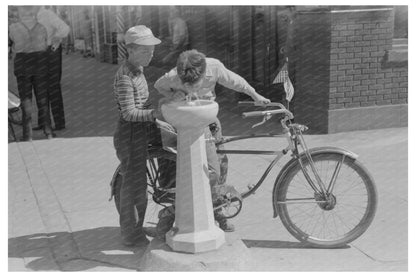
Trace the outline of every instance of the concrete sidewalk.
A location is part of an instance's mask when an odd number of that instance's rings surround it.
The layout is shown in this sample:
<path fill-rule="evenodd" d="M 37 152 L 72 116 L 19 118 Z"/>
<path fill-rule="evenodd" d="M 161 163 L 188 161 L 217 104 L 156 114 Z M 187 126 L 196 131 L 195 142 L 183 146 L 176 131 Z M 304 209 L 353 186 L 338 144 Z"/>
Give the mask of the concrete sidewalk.
<path fill-rule="evenodd" d="M 68 129 L 58 133 L 58 139 L 44 140 L 39 132 L 33 142 L 12 142 L 8 144 L 9 202 L 9 271 L 136 271 L 145 248 L 125 248 L 120 242 L 117 213 L 113 202 L 109 202 L 109 182 L 118 163 L 112 143 L 112 136 L 117 116 L 111 89 L 112 77 L 118 66 L 100 63 L 74 55 L 64 56 L 63 87 Z M 328 250 L 305 248 L 286 231 L 278 218 L 272 218 L 271 193 L 278 169 L 273 170 L 257 193 L 244 201 L 242 212 L 232 221 L 236 226 L 236 234 L 240 236 L 252 255 L 256 271 L 406 271 L 408 267 L 408 192 L 408 135 L 407 128 L 396 128 L 353 132 L 328 135 L 305 135 L 309 146 L 336 146 L 346 148 L 360 155 L 360 159 L 372 174 L 376 182 L 379 195 L 379 203 L 377 213 L 373 223 L 365 234 L 345 248 Z M 237 186 L 246 186 L 262 173 L 271 157 L 253 157 L 249 160 L 230 158 L 230 184 Z M 284 144 L 280 138 L 247 140 L 229 146 L 260 149 L 274 149 Z M 149 202 L 146 224 L 154 222 L 158 207 Z M 231 126 L 225 126 L 224 131 L 225 135 Z"/>

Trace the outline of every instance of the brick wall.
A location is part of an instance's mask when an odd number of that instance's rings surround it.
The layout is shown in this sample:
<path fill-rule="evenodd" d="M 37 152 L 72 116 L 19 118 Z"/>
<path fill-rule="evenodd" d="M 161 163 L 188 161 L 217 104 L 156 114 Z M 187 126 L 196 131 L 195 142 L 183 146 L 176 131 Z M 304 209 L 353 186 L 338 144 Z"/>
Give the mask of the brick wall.
<path fill-rule="evenodd" d="M 393 10 L 387 9 L 383 10 L 353 12 L 347 11 L 331 12 L 331 35 L 329 110 L 385 105 L 402 104 L 407 104 L 407 66 L 396 66 L 386 64 L 386 51 L 392 50 L 392 44 L 394 25 L 394 17 Z"/>
<path fill-rule="evenodd" d="M 408 68 L 406 53 L 404 60 L 402 53 L 396 53 L 393 46 L 394 24 L 394 13 L 392 8 L 387 7 L 376 9 L 303 11 L 297 13 L 295 38 L 296 60 L 291 62 L 295 64 L 296 71 L 295 98 L 293 103 L 295 120 L 310 127 L 311 132 L 318 133 L 329 133 L 355 130 L 407 126 Z M 400 63 L 394 60 L 394 56 L 400 57 Z"/>

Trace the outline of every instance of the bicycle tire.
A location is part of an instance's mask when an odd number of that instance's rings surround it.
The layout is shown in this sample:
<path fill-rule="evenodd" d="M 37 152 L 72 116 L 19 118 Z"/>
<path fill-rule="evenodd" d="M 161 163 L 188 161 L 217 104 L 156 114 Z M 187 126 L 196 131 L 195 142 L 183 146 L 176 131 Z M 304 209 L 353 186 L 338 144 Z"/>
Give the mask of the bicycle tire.
<path fill-rule="evenodd" d="M 120 174 L 121 166 L 120 164 L 116 169 L 112 179 L 110 185 L 112 188 L 112 193 L 114 196 L 114 200 L 117 211 L 120 213 L 120 191 L 122 179 L 122 175 Z M 171 160 L 176 160 L 176 155 L 160 148 L 152 148 L 148 150 L 148 161 L 152 159 L 163 158 Z M 154 190 L 154 186 L 158 185 L 152 182 L 154 181 L 148 179 L 147 185 L 149 189 Z M 147 163 L 147 172 L 148 172 L 154 169 L 153 168 L 149 168 L 155 166 L 148 162 Z"/>
<path fill-rule="evenodd" d="M 331 174 L 323 176 L 323 166 L 339 162 L 344 158 L 333 193 L 333 207 L 325 204 L 309 203 L 289 204 L 290 198 L 295 202 L 303 196 L 312 198 L 319 200 L 307 182 L 302 172 L 301 166 L 298 162 L 287 171 L 274 197 L 279 203 L 272 203 L 277 206 L 277 210 L 284 226 L 296 239 L 309 245 L 314 247 L 325 248 L 335 248 L 343 246 L 353 241 L 362 235 L 368 228 L 374 218 L 377 206 L 377 192 L 373 179 L 365 167 L 358 161 L 350 157 L 337 153 L 331 153 L 315 153 L 311 155 L 320 176 L 324 184 L 328 184 L 328 177 L 330 181 Z M 359 207 L 346 202 L 349 198 L 351 202 L 356 197 L 360 197 L 359 201 L 366 201 L 363 213 L 358 220 L 356 218 L 351 230 L 344 222 L 357 213 Z M 341 227 L 347 227 L 348 231 L 332 230 L 328 229 L 332 223 L 332 228 L 337 228 L 337 224 Z M 361 189 L 365 195 L 361 196 L 353 194 L 357 191 L 355 187 L 361 185 Z M 342 219 L 340 208 L 346 208 L 349 213 Z M 301 162 L 309 168 L 310 164 L 304 155 Z M 346 185 L 354 180 L 353 187 L 345 189 Z M 315 232 L 316 227 L 322 227 L 322 232 Z M 321 216 L 311 215 L 314 211 L 318 211 Z M 356 179 L 352 180 L 348 177 L 355 175 Z M 300 180 L 298 188 L 295 179 Z M 348 199 L 347 192 L 353 192 Z M 301 206 L 306 205 L 306 209 L 302 211 Z M 325 234 L 331 235 L 326 238 Z M 347 172 L 351 174 L 346 176 Z M 295 209 L 292 205 L 296 205 Z M 295 192 L 296 189 L 300 190 Z"/>
<path fill-rule="evenodd" d="M 15 125 L 22 126 L 22 111 L 20 107 L 16 107 L 16 108 L 9 109 L 8 114 L 8 118 L 9 122 L 10 122 Z"/>

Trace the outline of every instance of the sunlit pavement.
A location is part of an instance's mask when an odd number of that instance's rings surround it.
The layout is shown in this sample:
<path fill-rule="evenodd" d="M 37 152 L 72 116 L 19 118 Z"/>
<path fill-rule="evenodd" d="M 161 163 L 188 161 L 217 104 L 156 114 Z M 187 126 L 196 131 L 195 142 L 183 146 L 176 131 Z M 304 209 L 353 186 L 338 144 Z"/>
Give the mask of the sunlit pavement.
<path fill-rule="evenodd" d="M 112 92 L 112 77 L 118 65 L 103 64 L 91 59 L 85 59 L 75 53 L 64 57 L 64 65 L 62 85 L 64 97 L 67 127 L 64 131 L 57 132 L 58 137 L 47 141 L 40 132 L 35 132 L 34 142 L 10 142 L 8 146 L 9 236 L 9 271 L 136 271 L 145 248 L 128 248 L 121 245 L 119 236 L 118 217 L 113 202 L 109 202 L 109 182 L 118 163 L 112 143 L 112 136 L 117 118 L 117 112 Z M 274 168 L 257 193 L 244 201 L 241 213 L 230 221 L 236 225 L 236 231 L 251 252 L 256 271 L 406 271 L 408 267 L 408 178 L 408 128 L 395 128 L 352 132 L 327 135 L 305 135 L 309 146 L 336 146 L 348 149 L 359 155 L 359 159 L 368 169 L 375 179 L 379 195 L 378 210 L 373 223 L 365 234 L 345 248 L 337 249 L 317 249 L 305 248 L 288 233 L 278 218 L 273 218 L 272 191 L 278 169 Z M 254 183 L 270 161 L 270 157 L 249 157 L 247 161 L 230 157 L 230 169 L 229 184 L 239 187 Z M 268 139 L 260 140 L 246 140 L 229 146 L 239 148 L 274 149 L 284 146 L 284 139 Z M 148 68 L 146 74 L 150 74 L 149 87 L 165 71 Z M 225 124 L 224 131 L 225 135 L 237 133 L 247 127 L 241 125 L 230 131 L 231 125 Z M 147 224 L 151 224 L 156 209 L 153 203 L 149 203 Z M 226 113 L 228 109 L 224 106 L 220 113 Z"/>

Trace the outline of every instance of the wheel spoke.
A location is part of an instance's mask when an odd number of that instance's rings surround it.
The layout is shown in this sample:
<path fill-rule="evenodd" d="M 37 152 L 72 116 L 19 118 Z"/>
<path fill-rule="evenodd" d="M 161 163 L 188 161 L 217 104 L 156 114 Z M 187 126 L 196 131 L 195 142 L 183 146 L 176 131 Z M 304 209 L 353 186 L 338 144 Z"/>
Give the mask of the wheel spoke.
<path fill-rule="evenodd" d="M 324 201 L 323 196 L 316 195 L 306 179 L 299 164 L 286 176 L 285 182 L 281 185 L 284 196 L 276 197 L 283 200 L 276 201 L 279 214 L 285 227 L 297 238 L 321 246 L 337 246 L 352 241 L 363 233 L 369 225 L 374 216 L 376 196 L 373 183 L 365 170 L 352 159 L 340 154 L 314 154 L 313 159 L 317 175 L 310 176 L 316 183 L 319 178 L 327 194 Z M 310 162 L 304 160 L 304 165 L 311 173 Z"/>
<path fill-rule="evenodd" d="M 343 156 L 343 159 L 337 163 L 334 171 L 332 175 L 331 180 L 327 189 L 327 191 L 330 195 L 331 194 L 334 188 L 336 182 L 342 165 L 344 161 L 345 156 Z"/>

